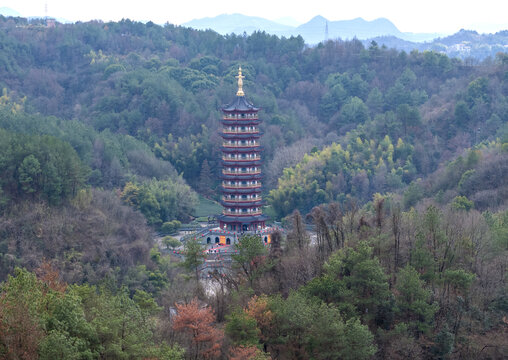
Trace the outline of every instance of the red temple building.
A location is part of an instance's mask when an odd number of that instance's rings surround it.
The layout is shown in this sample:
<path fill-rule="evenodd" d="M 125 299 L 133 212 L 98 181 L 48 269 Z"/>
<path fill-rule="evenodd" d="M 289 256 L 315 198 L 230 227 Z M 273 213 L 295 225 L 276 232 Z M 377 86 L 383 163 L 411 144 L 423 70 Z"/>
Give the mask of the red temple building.
<path fill-rule="evenodd" d="M 223 140 L 222 147 L 222 194 L 221 203 L 223 207 L 223 213 L 219 217 L 220 229 L 232 231 L 237 233 L 249 231 L 260 231 L 265 228 L 266 217 L 262 213 L 261 181 L 262 177 L 261 170 L 261 154 L 262 148 L 260 144 L 262 133 L 259 128 L 260 120 L 258 116 L 259 109 L 246 99 L 243 89 L 243 74 L 240 66 L 238 77 L 238 90 L 235 98 L 230 104 L 223 107 L 222 128 L 221 136 Z"/>

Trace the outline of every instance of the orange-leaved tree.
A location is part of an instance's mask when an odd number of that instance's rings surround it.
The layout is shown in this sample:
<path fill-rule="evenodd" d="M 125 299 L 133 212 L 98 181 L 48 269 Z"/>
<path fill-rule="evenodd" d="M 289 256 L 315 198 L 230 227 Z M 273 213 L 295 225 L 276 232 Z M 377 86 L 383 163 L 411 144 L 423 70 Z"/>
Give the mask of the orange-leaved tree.
<path fill-rule="evenodd" d="M 197 300 L 193 299 L 189 304 L 176 304 L 177 315 L 173 319 L 173 329 L 178 332 L 184 335 L 184 341 L 188 342 L 185 344 L 187 349 L 186 356 L 191 359 L 211 359 L 218 358 L 221 354 L 222 343 L 224 336 L 223 331 L 214 327 L 215 316 L 212 310 L 207 306 L 200 306 Z"/>
<path fill-rule="evenodd" d="M 261 331 L 260 340 L 265 344 L 269 341 L 271 333 L 272 328 L 273 314 L 269 307 L 269 301 L 267 296 L 253 296 L 248 303 L 248 305 L 245 311 L 248 315 L 256 320 L 257 326 Z"/>

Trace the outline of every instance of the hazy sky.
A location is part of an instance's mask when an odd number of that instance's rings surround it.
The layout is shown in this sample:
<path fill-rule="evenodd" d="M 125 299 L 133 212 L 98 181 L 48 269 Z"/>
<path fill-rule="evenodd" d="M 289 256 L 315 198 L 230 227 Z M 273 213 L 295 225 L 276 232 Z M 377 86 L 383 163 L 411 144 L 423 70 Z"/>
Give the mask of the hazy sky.
<path fill-rule="evenodd" d="M 390 20 L 403 32 L 430 32 L 453 33 L 462 28 L 476 30 L 480 32 L 494 32 L 499 30 L 508 29 L 508 0 L 483 0 L 479 1 L 463 0 L 352 0 L 345 1 L 337 0 L 312 0 L 308 1 L 266 0 L 179 0 L 144 0 L 138 1 L 80 0 L 0 0 L 0 7 L 8 7 L 19 12 L 24 16 L 44 16 L 46 2 L 48 9 L 48 16 L 67 19 L 72 21 L 98 19 L 106 21 L 126 18 L 142 21 L 151 21 L 162 24 L 166 22 L 180 24 L 196 18 L 211 17 L 225 13 L 240 13 L 253 16 L 258 16 L 273 20 L 290 16 L 302 24 L 318 14 L 330 20 L 344 20 L 359 17 L 369 20 L 384 17 Z"/>

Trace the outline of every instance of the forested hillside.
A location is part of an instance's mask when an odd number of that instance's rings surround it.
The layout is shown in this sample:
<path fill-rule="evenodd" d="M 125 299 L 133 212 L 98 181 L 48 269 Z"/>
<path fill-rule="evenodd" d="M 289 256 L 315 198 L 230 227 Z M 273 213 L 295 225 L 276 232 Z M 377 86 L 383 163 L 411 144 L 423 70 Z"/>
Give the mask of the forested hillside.
<path fill-rule="evenodd" d="M 195 359 L 200 358 L 273 359 L 501 359 L 507 350 L 508 178 L 508 55 L 503 53 L 474 66 L 436 52 L 402 52 L 356 41 L 329 41 L 309 48 L 301 37 L 281 38 L 258 32 L 248 36 L 221 36 L 215 32 L 129 21 L 61 24 L 49 29 L 42 22 L 0 17 L 0 231 L 0 358 L 46 359 Z M 205 291 L 195 277 L 203 258 L 203 248 L 194 240 L 184 243 L 185 260 L 167 254 L 182 244 L 169 237 L 154 242 L 154 235 L 194 218 L 199 194 L 217 200 L 220 168 L 220 107 L 234 98 L 238 65 L 242 65 L 246 97 L 262 109 L 264 194 L 269 201 L 263 212 L 282 222 L 286 232 L 273 234 L 271 248 L 265 248 L 256 237 L 245 237 L 237 248 L 230 275 L 210 277 L 216 292 Z"/>

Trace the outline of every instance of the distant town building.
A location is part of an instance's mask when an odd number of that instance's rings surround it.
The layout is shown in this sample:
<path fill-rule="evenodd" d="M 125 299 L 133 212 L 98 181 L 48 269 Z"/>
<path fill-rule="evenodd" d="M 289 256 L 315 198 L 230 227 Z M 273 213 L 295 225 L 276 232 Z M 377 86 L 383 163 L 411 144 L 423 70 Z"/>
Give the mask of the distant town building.
<path fill-rule="evenodd" d="M 55 28 L 56 26 L 56 20 L 52 18 L 46 18 L 46 27 L 49 28 Z"/>

